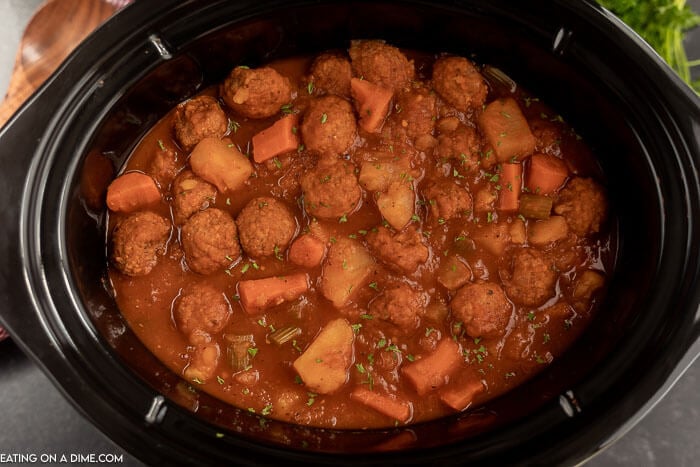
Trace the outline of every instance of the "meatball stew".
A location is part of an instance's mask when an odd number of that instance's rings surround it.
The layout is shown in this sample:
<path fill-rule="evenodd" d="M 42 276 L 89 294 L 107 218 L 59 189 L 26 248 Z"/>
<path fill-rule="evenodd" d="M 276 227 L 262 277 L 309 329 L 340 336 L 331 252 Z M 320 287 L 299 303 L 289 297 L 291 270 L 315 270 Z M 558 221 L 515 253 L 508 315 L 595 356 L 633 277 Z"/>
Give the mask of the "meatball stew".
<path fill-rule="evenodd" d="M 342 428 L 389 427 L 428 420 L 473 408 L 521 384 L 559 357 L 591 320 L 610 273 L 614 250 L 601 174 L 589 150 L 564 120 L 492 68 L 478 66 L 466 58 L 404 51 L 379 41 L 354 41 L 348 50 L 276 61 L 257 68 L 237 66 L 222 84 L 180 104 L 145 136 L 108 190 L 110 277 L 119 308 L 135 333 L 157 357 L 193 387 L 263 416 L 311 426 Z"/>

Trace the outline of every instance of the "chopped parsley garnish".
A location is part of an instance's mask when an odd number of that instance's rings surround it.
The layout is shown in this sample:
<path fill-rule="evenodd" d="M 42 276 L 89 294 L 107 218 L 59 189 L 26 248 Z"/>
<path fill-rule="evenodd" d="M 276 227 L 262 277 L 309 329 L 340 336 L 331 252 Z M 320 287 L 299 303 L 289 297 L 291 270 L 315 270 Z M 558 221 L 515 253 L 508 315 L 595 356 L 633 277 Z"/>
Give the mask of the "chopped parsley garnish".
<path fill-rule="evenodd" d="M 264 415 L 268 415 L 272 412 L 273 406 L 271 403 L 269 403 L 262 409 L 261 414 Z"/>

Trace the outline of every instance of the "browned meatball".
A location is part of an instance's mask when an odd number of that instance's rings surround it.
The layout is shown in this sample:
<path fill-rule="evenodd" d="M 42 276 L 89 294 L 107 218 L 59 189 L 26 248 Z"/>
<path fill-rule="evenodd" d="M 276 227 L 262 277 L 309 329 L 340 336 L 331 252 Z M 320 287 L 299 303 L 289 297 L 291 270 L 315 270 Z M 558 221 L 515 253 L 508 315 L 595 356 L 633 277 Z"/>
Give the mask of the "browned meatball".
<path fill-rule="evenodd" d="M 438 140 L 437 155 L 444 160 L 452 159 L 459 163 L 459 171 L 468 173 L 478 170 L 482 151 L 481 141 L 475 129 L 469 126 L 460 124 L 454 131 L 442 134 L 438 136 Z"/>
<path fill-rule="evenodd" d="M 380 295 L 370 303 L 369 308 L 370 313 L 380 319 L 391 323 L 405 333 L 409 334 L 419 328 L 422 317 L 425 311 L 425 297 L 408 285 L 404 283 L 399 283 L 398 285 L 388 288 Z"/>
<path fill-rule="evenodd" d="M 432 81 L 434 88 L 444 100 L 458 110 L 464 112 L 479 108 L 484 104 L 488 91 L 486 82 L 475 66 L 468 59 L 461 57 L 444 57 L 437 60 L 433 66 Z"/>
<path fill-rule="evenodd" d="M 437 218 L 446 221 L 457 217 L 466 216 L 472 211 L 472 201 L 468 190 L 461 186 L 451 179 L 442 179 L 431 183 L 422 191 L 430 210 Z"/>
<path fill-rule="evenodd" d="M 558 155 L 561 153 L 560 147 L 562 136 L 560 129 L 549 121 L 539 118 L 541 119 L 534 119 L 528 122 L 532 133 L 536 139 L 536 144 L 535 151 L 547 154 Z"/>
<path fill-rule="evenodd" d="M 355 167 L 349 162 L 337 160 L 333 161 L 323 161 L 315 168 L 306 172 L 300 180 L 304 198 L 304 207 L 309 214 L 323 219 L 339 218 L 350 214 L 356 209 L 362 194 L 355 172 Z"/>
<path fill-rule="evenodd" d="M 241 255 L 240 247 L 238 243 L 236 224 L 227 212 L 214 208 L 210 208 L 193 214 L 182 228 L 181 233 L 181 240 L 188 266 L 195 272 L 202 274 L 208 274 L 223 269 Z"/>
<path fill-rule="evenodd" d="M 232 109 L 243 116 L 251 118 L 266 118 L 274 115 L 279 112 L 281 107 L 291 101 L 291 86 L 288 78 L 284 77 L 272 68 L 268 67 L 253 69 L 242 67 L 235 67 L 222 85 L 220 92 L 225 103 Z"/>
<path fill-rule="evenodd" d="M 398 48 L 388 45 L 379 40 L 358 40 L 352 42 L 349 51 L 352 63 L 352 68 L 355 75 L 375 84 L 394 90 L 401 88 L 414 78 L 414 66 Z"/>
<path fill-rule="evenodd" d="M 596 182 L 589 178 L 572 178 L 561 191 L 554 207 L 554 212 L 565 217 L 568 225 L 575 234 L 582 236 L 598 232 L 606 216 L 607 206 L 606 198 L 603 189 Z"/>
<path fill-rule="evenodd" d="M 241 245 L 244 251 L 251 257 L 279 256 L 286 249 L 297 230 L 297 224 L 295 218 L 284 203 L 272 197 L 257 197 L 248 202 L 236 219 Z"/>
<path fill-rule="evenodd" d="M 311 65 L 310 76 L 309 78 L 316 93 L 323 94 L 332 94 L 344 97 L 350 97 L 350 82 L 352 75 L 352 71 L 350 63 L 348 59 L 339 55 L 330 53 L 325 53 L 318 56 Z"/>
<path fill-rule="evenodd" d="M 174 311 L 174 316 L 179 329 L 188 336 L 197 330 L 212 334 L 222 331 L 228 320 L 231 313 L 231 307 L 224 293 L 207 283 L 196 283 L 184 289 L 176 303 Z"/>
<path fill-rule="evenodd" d="M 153 177 L 164 190 L 168 189 L 171 183 L 184 163 L 181 159 L 176 151 L 163 145 L 159 147 L 156 150 L 152 159 L 147 173 Z M 162 145 L 162 140 L 158 143 Z"/>
<path fill-rule="evenodd" d="M 407 136 L 413 139 L 426 135 L 432 134 L 435 125 L 435 121 L 437 113 L 436 108 L 436 96 L 423 86 L 417 87 L 412 86 L 410 90 L 403 91 L 398 94 L 394 112 L 392 117 L 400 127 L 404 129 Z"/>
<path fill-rule="evenodd" d="M 210 96 L 202 95 L 191 99 L 181 104 L 176 108 L 174 120 L 174 132 L 176 140 L 185 151 L 189 152 L 203 139 L 207 137 L 215 137 L 220 138 L 226 133 L 228 126 L 228 119 L 216 99 Z"/>
<path fill-rule="evenodd" d="M 455 319 L 462 322 L 467 333 L 470 337 L 499 338 L 504 334 L 511 318 L 512 306 L 500 286 L 492 282 L 479 282 L 481 283 L 468 284 L 459 289 L 451 303 L 452 314 Z"/>
<path fill-rule="evenodd" d="M 347 151 L 353 144 L 357 131 L 356 120 L 350 103 L 344 99 L 336 96 L 325 96 L 311 101 L 305 113 L 301 127 L 301 131 L 304 143 L 307 148 L 325 155 L 338 155 Z"/>
<path fill-rule="evenodd" d="M 206 209 L 215 202 L 217 191 L 215 187 L 196 175 L 190 170 L 183 170 L 175 179 L 171 190 L 173 198 L 172 205 L 175 223 L 180 224 L 186 222 L 189 217 L 196 212 Z"/>
<path fill-rule="evenodd" d="M 377 257 L 386 263 L 405 273 L 411 273 L 415 272 L 419 265 L 424 264 L 428 259 L 429 255 L 429 251 L 427 247 L 423 242 L 423 237 L 414 226 L 410 226 L 401 232 L 393 233 L 389 228 L 381 227 L 375 229 L 367 235 L 367 241 Z"/>
<path fill-rule="evenodd" d="M 530 248 L 517 249 L 513 256 L 512 265 L 512 273 L 510 279 L 504 281 L 506 291 L 510 299 L 515 303 L 528 306 L 540 306 L 548 299 L 554 296 L 557 276 L 553 260 L 541 251 Z"/>
<path fill-rule="evenodd" d="M 141 276 L 149 274 L 157 262 L 158 256 L 164 255 L 171 228 L 170 223 L 163 217 L 154 213 L 146 211 L 133 213 L 118 223 L 114 229 L 112 235 L 113 248 L 112 259 L 117 269 L 128 276 Z"/>

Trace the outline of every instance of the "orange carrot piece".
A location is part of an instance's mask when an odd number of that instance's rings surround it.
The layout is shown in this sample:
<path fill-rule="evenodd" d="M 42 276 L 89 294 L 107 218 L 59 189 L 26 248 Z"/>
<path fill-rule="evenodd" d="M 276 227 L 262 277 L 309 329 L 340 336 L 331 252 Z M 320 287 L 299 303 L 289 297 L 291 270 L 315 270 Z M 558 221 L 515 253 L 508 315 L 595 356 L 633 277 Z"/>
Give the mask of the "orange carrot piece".
<path fill-rule="evenodd" d="M 530 129 L 527 121 L 522 113 L 518 104 L 512 97 L 503 99 L 498 99 L 487 105 L 485 109 L 478 117 L 478 125 L 486 140 L 493 149 L 498 162 L 506 162 L 514 159 L 521 160 L 535 152 L 536 140 Z"/>
<path fill-rule="evenodd" d="M 149 176 L 139 172 L 129 172 L 118 177 L 110 184 L 107 190 L 106 202 L 109 209 L 116 212 L 132 212 L 161 200 L 161 194 L 154 180 Z"/>
<path fill-rule="evenodd" d="M 418 394 L 422 396 L 447 384 L 452 373 L 456 371 L 462 362 L 462 358 L 459 345 L 452 338 L 443 338 L 437 345 L 436 349 L 429 355 L 404 366 L 402 372 L 414 385 Z"/>
<path fill-rule="evenodd" d="M 392 90 L 357 78 L 351 78 L 351 95 L 355 99 L 357 111 L 360 116 L 359 125 L 366 131 L 370 133 L 376 132 L 381 125 L 389 110 L 390 102 L 393 96 Z"/>
<path fill-rule="evenodd" d="M 534 154 L 530 159 L 530 165 L 527 173 L 526 184 L 528 190 L 534 193 L 544 195 L 552 194 L 563 185 L 568 176 L 568 170 L 565 162 L 555 156 L 542 154 Z"/>
<path fill-rule="evenodd" d="M 320 240 L 308 234 L 298 237 L 292 244 L 289 249 L 289 260 L 293 263 L 303 267 L 312 268 L 320 265 L 325 254 L 325 244 Z"/>
<path fill-rule="evenodd" d="M 252 137 L 253 151 L 253 158 L 255 162 L 261 163 L 274 157 L 297 149 L 300 142 L 297 132 L 298 126 L 298 116 L 293 114 L 285 116 L 278 120 L 271 126 L 259 132 Z"/>
<path fill-rule="evenodd" d="M 365 387 L 360 386 L 355 388 L 350 394 L 350 398 L 356 401 L 360 402 L 377 411 L 399 422 L 406 423 L 412 418 L 412 407 L 411 403 L 402 399 L 386 394 L 382 394 L 372 391 Z"/>
<path fill-rule="evenodd" d="M 294 274 L 294 275 L 279 277 L 271 277 L 262 279 L 241 281 L 238 285 L 238 290 L 242 305 L 248 314 L 256 314 L 270 307 L 295 299 L 308 290 L 308 279 L 305 273 Z"/>
<path fill-rule="evenodd" d="M 441 401 L 450 407 L 458 411 L 466 410 L 472 404 L 475 397 L 480 393 L 484 391 L 484 387 L 481 381 L 473 380 L 461 385 L 444 388 L 440 391 L 440 397 Z"/>
<path fill-rule="evenodd" d="M 501 189 L 499 195 L 497 208 L 502 211 L 517 211 L 522 183 L 522 165 L 518 163 L 505 163 L 501 165 L 500 181 Z"/>

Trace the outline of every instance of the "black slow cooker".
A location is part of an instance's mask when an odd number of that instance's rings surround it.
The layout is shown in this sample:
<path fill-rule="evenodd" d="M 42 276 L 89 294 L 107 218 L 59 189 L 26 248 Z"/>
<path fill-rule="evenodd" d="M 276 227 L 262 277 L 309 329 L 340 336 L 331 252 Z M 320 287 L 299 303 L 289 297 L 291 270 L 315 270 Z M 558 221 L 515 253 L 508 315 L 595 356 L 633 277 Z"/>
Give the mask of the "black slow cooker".
<path fill-rule="evenodd" d="M 508 2 L 504 0 L 369 1 L 277 0 L 143 0 L 125 8 L 91 36 L 3 128 L 0 134 L 0 186 L 6 187 L 0 205 L 4 231 L 0 243 L 4 266 L 0 272 L 0 321 L 64 393 L 105 434 L 147 463 L 190 464 L 259 463 L 522 463 L 573 463 L 582 461 L 626 431 L 660 397 L 700 353 L 700 101 L 641 39 L 593 2 L 562 0 Z M 596 319 L 572 348 L 543 373 L 508 394 L 472 412 L 395 430 L 343 431 L 312 429 L 263 419 L 188 390 L 140 344 L 122 320 L 106 281 L 105 212 L 88 204 L 80 191 L 86 156 L 95 151 L 108 154 L 119 167 L 139 139 L 172 106 L 208 85 L 221 80 L 235 64 L 257 65 L 277 57 L 347 47 L 350 38 L 382 38 L 399 47 L 464 55 L 499 68 L 555 109 L 587 140 L 601 163 L 618 223 L 618 252 L 612 284 Z"/>

